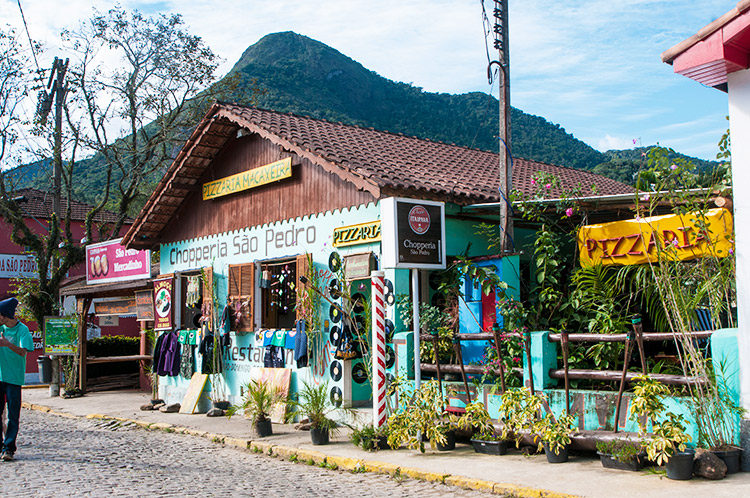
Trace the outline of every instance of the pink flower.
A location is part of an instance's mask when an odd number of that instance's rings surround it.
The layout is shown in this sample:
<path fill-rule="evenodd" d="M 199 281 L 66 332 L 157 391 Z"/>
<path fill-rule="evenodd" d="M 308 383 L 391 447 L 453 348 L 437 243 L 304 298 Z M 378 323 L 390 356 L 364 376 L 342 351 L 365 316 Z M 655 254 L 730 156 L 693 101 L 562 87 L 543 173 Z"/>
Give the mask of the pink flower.
<path fill-rule="evenodd" d="M 532 177 L 531 182 L 531 184 L 534 185 L 536 184 L 535 178 L 534 180 Z"/>
<path fill-rule="evenodd" d="M 677 239 L 673 239 L 671 243 L 672 243 L 672 245 L 676 247 L 679 246 L 679 241 Z"/>
<path fill-rule="evenodd" d="M 637 140 L 638 139 L 632 139 L 632 143 L 635 144 L 636 144 Z"/>
<path fill-rule="evenodd" d="M 548 184 L 545 185 L 546 190 L 547 189 L 550 189 L 552 185 L 548 183 Z"/>
<path fill-rule="evenodd" d="M 520 363 L 521 360 L 520 357 L 513 357 L 513 361 L 516 363 Z"/>
<path fill-rule="evenodd" d="M 650 195 L 648 194 L 644 194 L 641 198 L 642 201 L 646 202 L 650 200 Z"/>
<path fill-rule="evenodd" d="M 670 167 L 671 170 L 675 170 L 677 169 L 677 165 L 675 164 L 671 164 Z"/>
<path fill-rule="evenodd" d="M 734 250 L 730 248 L 728 251 L 730 255 L 733 254 L 734 254 Z"/>
<path fill-rule="evenodd" d="M 567 217 L 571 217 L 572 216 L 574 212 L 573 208 L 570 207 L 566 209 L 565 213 Z"/>

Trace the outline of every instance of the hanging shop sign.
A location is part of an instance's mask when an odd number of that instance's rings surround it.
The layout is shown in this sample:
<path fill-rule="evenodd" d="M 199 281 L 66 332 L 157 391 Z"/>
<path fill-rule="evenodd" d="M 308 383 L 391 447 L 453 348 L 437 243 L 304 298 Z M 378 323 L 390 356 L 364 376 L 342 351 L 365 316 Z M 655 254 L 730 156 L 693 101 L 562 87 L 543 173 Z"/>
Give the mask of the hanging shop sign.
<path fill-rule="evenodd" d="M 734 249 L 733 222 L 731 213 L 724 208 L 714 208 L 707 211 L 704 218 L 695 213 L 665 215 L 584 226 L 579 229 L 577 237 L 581 266 L 588 266 L 600 263 L 606 265 L 633 265 L 659 261 L 659 256 L 673 260 L 688 260 L 710 255 L 718 257 L 727 257 Z"/>
<path fill-rule="evenodd" d="M 444 203 L 440 202 L 395 198 L 389 198 L 381 200 L 382 239 L 383 264 L 384 268 L 401 268 L 446 269 L 445 251 L 445 224 Z"/>
<path fill-rule="evenodd" d="M 153 291 L 145 290 L 147 291 L 136 291 L 135 294 L 136 317 L 139 321 L 143 320 L 150 321 L 154 321 Z"/>
<path fill-rule="evenodd" d="M 286 158 L 281 160 L 256 168 L 233 175 L 217 180 L 203 184 L 203 200 L 207 200 L 216 198 L 268 184 L 283 179 L 292 177 L 291 158 Z"/>
<path fill-rule="evenodd" d="M 134 297 L 118 299 L 99 301 L 94 302 L 94 311 L 96 315 L 131 315 L 136 314 L 136 302 Z"/>
<path fill-rule="evenodd" d="M 35 256 L 22 254 L 0 254 L 0 279 L 21 278 L 38 278 L 38 268 Z"/>
<path fill-rule="evenodd" d="M 336 228 L 333 232 L 333 241 L 332 243 L 334 247 L 340 247 L 381 241 L 381 223 L 379 219 L 375 221 Z"/>
<path fill-rule="evenodd" d="M 107 283 L 142 279 L 151 277 L 150 251 L 144 250 L 127 249 L 120 244 L 121 238 L 86 246 L 86 259 L 87 263 L 86 278 L 87 284 Z"/>
<path fill-rule="evenodd" d="M 171 330 L 173 327 L 174 306 L 173 295 L 174 282 L 171 276 L 167 278 L 154 279 L 154 286 L 153 296 L 154 308 L 154 330 Z"/>
<path fill-rule="evenodd" d="M 73 355 L 77 352 L 78 334 L 78 323 L 75 317 L 44 317 L 44 348 L 45 354 L 58 355 Z"/>
<path fill-rule="evenodd" d="M 347 280 L 368 279 L 373 270 L 377 269 L 375 258 L 373 253 L 369 252 L 368 253 L 360 254 L 347 255 L 343 257 L 344 271 Z"/>

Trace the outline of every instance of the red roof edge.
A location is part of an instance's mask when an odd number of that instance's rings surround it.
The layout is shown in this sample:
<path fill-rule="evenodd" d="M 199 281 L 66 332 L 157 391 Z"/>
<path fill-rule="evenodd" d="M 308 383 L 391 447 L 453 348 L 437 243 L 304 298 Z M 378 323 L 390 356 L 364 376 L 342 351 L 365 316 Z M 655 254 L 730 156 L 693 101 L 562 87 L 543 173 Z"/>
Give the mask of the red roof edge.
<path fill-rule="evenodd" d="M 737 3 L 736 7 L 703 28 L 694 35 L 663 52 L 661 58 L 663 62 L 673 65 L 675 73 L 684 75 L 700 83 L 726 91 L 727 78 L 730 73 L 750 67 L 750 0 L 742 0 Z"/>

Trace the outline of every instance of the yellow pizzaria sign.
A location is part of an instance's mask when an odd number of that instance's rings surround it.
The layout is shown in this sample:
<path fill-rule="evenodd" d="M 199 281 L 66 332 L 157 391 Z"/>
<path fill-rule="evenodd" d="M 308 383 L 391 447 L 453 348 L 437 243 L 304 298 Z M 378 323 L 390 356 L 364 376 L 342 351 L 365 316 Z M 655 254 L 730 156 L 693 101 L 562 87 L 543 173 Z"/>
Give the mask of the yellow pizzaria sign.
<path fill-rule="evenodd" d="M 333 236 L 333 246 L 337 247 L 381 241 L 381 224 L 380 220 L 370 222 L 347 226 L 334 229 Z"/>
<path fill-rule="evenodd" d="M 734 250 L 733 222 L 731 213 L 725 209 L 717 208 L 708 210 L 705 214 L 695 213 L 665 215 L 584 226 L 579 229 L 577 239 L 581 265 L 590 266 L 595 264 L 612 265 L 633 265 L 659 261 L 659 257 L 669 260 L 688 260 L 710 255 L 717 257 L 726 257 Z"/>
<path fill-rule="evenodd" d="M 230 176 L 217 180 L 203 184 L 203 200 L 212 199 L 257 187 L 287 178 L 292 177 L 291 158 L 286 158 L 281 160 L 256 168 Z"/>

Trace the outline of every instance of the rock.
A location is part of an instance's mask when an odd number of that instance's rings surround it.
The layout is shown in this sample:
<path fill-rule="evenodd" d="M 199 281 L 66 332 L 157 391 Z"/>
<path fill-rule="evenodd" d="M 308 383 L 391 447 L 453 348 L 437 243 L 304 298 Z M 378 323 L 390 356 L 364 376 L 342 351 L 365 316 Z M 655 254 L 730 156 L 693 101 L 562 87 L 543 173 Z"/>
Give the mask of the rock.
<path fill-rule="evenodd" d="M 140 410 L 143 411 L 153 411 L 155 406 L 149 403 L 150 404 L 145 404 L 140 406 Z"/>
<path fill-rule="evenodd" d="M 304 418 L 294 425 L 295 430 L 310 430 L 311 424 L 308 418 Z"/>
<path fill-rule="evenodd" d="M 717 480 L 722 479 L 726 476 L 727 468 L 726 464 L 717 456 L 711 452 L 707 451 L 700 451 L 696 453 L 694 465 L 694 474 L 711 480 Z"/>
<path fill-rule="evenodd" d="M 219 408 L 211 408 L 206 414 L 206 416 L 211 417 L 221 417 L 225 415 L 225 411 Z"/>
<path fill-rule="evenodd" d="M 181 406 L 180 403 L 175 403 L 167 405 L 166 405 L 159 408 L 159 412 L 160 411 L 164 413 L 175 413 L 179 412 Z"/>

